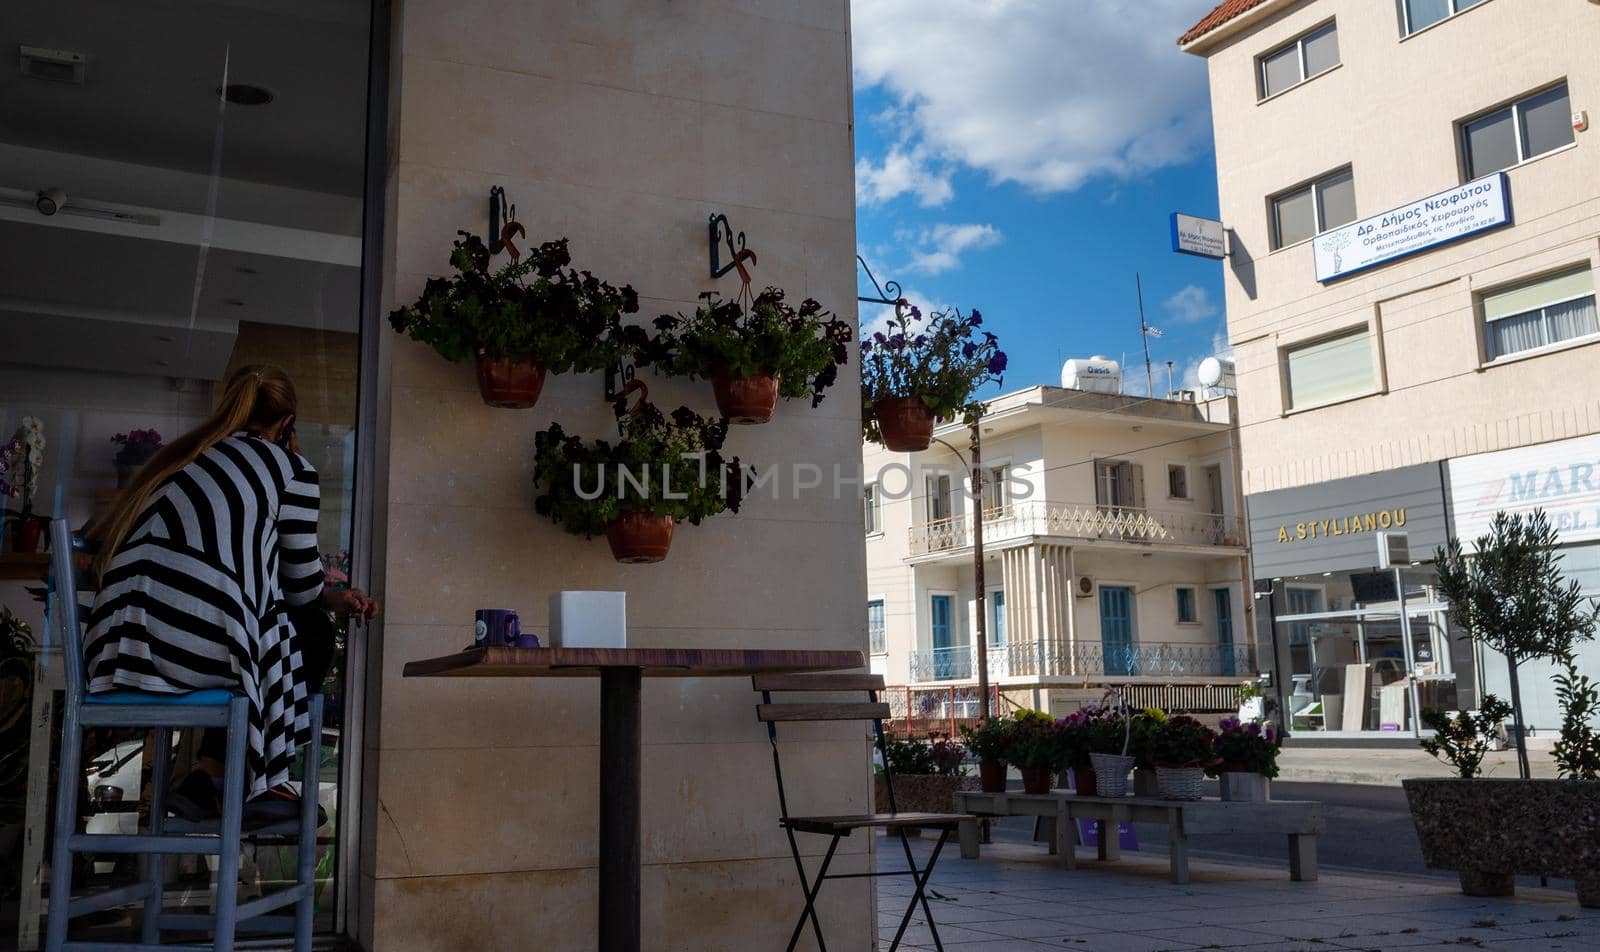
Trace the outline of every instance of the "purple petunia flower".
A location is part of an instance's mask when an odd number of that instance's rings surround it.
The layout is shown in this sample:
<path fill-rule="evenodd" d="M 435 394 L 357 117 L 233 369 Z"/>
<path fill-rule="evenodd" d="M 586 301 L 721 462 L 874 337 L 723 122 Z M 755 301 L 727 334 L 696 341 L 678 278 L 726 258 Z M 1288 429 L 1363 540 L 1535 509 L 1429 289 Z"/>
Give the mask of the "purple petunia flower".
<path fill-rule="evenodd" d="M 971 327 L 981 326 L 982 322 L 982 316 L 980 310 L 974 309 L 971 313 L 967 323 Z"/>
<path fill-rule="evenodd" d="M 886 341 L 885 335 L 879 331 L 873 334 L 873 340 L 880 345 L 884 344 Z"/>
<path fill-rule="evenodd" d="M 996 352 L 989 360 L 987 368 L 988 372 L 993 375 L 999 375 L 1005 371 L 1007 364 L 1007 355 L 1003 352 Z"/>
<path fill-rule="evenodd" d="M 967 358 L 971 358 L 977 350 L 977 345 L 969 340 L 963 346 L 963 356 Z"/>
<path fill-rule="evenodd" d="M 913 305 L 910 309 L 910 315 L 913 320 L 921 320 L 922 314 L 921 309 Z"/>

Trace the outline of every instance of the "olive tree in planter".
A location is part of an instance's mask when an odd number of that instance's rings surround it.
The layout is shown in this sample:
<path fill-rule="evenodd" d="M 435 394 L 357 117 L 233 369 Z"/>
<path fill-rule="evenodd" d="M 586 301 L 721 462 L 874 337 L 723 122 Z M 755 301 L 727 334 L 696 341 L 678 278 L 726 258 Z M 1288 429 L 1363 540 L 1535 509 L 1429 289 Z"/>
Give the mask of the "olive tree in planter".
<path fill-rule="evenodd" d="M 573 269 L 566 239 L 547 242 L 496 269 L 490 268 L 491 254 L 479 237 L 462 231 L 449 259 L 455 275 L 430 279 L 415 303 L 394 310 L 388 318 L 395 330 L 429 346 L 449 362 L 475 359 L 480 392 L 488 406 L 527 409 L 537 402 L 547 373 L 587 372 L 605 369 L 642 346 L 647 336 L 642 328 L 622 326 L 621 315 L 638 311 L 638 296 L 630 286 L 615 288 L 587 272 Z"/>
<path fill-rule="evenodd" d="M 779 398 L 810 398 L 814 408 L 837 379 L 837 368 L 847 362 L 851 325 L 826 312 L 817 301 L 808 298 L 796 308 L 786 302 L 782 290 L 768 287 L 745 306 L 739 299 L 714 303 L 710 294 L 702 295 L 706 302 L 691 316 L 662 315 L 654 322 L 659 334 L 655 347 L 660 353 L 658 364 L 664 373 L 711 380 L 719 412 L 735 424 L 760 424 L 770 420 Z"/>
<path fill-rule="evenodd" d="M 925 320 L 919 308 L 901 306 L 888 330 L 861 342 L 863 423 L 864 438 L 895 452 L 916 452 L 928 448 L 936 418 L 974 423 L 982 411 L 981 404 L 973 401 L 975 390 L 988 383 L 999 383 L 1008 361 L 992 332 L 979 331 L 983 317 L 976 309 L 964 318 L 957 309 L 932 312 Z"/>
<path fill-rule="evenodd" d="M 681 406 L 669 418 L 647 401 L 626 410 L 623 397 L 616 402 L 621 438 L 614 442 L 569 436 L 558 423 L 535 435 L 535 484 L 541 491 L 535 501 L 536 511 L 564 527 L 568 533 L 590 537 L 605 535 L 615 558 L 622 563 L 659 562 L 667 556 L 676 522 L 700 523 L 703 518 L 725 511 L 737 512 L 753 475 L 737 458 L 725 459 L 721 452 L 727 429 L 725 422 L 708 420 Z"/>
<path fill-rule="evenodd" d="M 1450 601 L 1450 619 L 1470 635 L 1506 656 L 1512 697 L 1509 706 L 1488 695 L 1478 715 L 1426 715 L 1437 734 L 1423 744 L 1455 763 L 1461 777 L 1402 781 L 1428 866 L 1456 870 L 1468 895 L 1511 895 L 1516 872 L 1574 878 L 1582 905 L 1600 907 L 1600 781 L 1595 780 L 1600 743 L 1589 720 L 1595 710 L 1596 690 L 1576 669 L 1576 646 L 1593 638 L 1600 613 L 1560 571 L 1557 535 L 1542 511 L 1524 517 L 1500 513 L 1470 559 L 1455 538 L 1438 554 L 1440 590 Z M 1563 709 L 1562 742 L 1555 754 L 1561 780 L 1528 780 L 1518 666 L 1533 657 L 1563 662 L 1567 673 L 1556 680 Z M 1514 719 L 1521 779 L 1475 779 L 1488 743 L 1485 737 L 1508 713 Z"/>

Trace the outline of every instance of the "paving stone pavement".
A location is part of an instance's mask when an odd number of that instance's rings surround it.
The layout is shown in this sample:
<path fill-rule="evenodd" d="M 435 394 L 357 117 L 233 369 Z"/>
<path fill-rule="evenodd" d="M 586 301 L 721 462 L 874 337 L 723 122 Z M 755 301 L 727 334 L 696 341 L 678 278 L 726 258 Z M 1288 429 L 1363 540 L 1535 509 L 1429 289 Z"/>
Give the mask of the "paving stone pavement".
<path fill-rule="evenodd" d="M 1409 952 L 1531 952 L 1537 950 L 1584 952 L 1600 949 L 1600 909 L 1583 909 L 1570 892 L 1523 888 L 1511 900 L 1464 897 L 1451 880 L 1406 878 L 1324 868 L 1318 882 L 1291 883 L 1284 860 L 1261 866 L 1192 859 L 1190 884 L 1168 883 L 1166 856 L 1129 854 L 1113 865 L 1097 862 L 1091 849 L 1078 848 L 1079 869 L 1065 872 L 1040 846 L 999 843 L 984 846 L 980 861 L 961 860 L 951 847 L 944 853 L 930 883 L 929 898 L 946 951 L 955 952 L 1038 952 L 1049 949 L 1095 952 L 1152 952 L 1203 949 L 1248 950 L 1252 952 L 1329 952 L 1403 949 Z M 913 888 L 907 877 L 876 879 L 880 949 L 888 949 Z M 934 949 L 919 909 L 900 948 Z M 900 869 L 904 858 L 881 840 L 876 860 L 885 869 Z M 920 862 L 924 862 L 932 843 L 913 843 Z"/>

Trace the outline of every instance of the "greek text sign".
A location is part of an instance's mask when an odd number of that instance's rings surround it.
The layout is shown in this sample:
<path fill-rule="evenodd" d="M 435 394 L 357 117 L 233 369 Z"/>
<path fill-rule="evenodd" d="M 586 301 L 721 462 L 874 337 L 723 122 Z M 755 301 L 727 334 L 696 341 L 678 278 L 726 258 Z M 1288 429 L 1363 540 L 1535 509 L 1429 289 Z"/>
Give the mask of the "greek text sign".
<path fill-rule="evenodd" d="M 1175 212 L 1171 216 L 1172 251 L 1221 260 L 1225 257 L 1225 242 L 1223 222 Z"/>
<path fill-rule="evenodd" d="M 1510 223 L 1511 213 L 1507 179 L 1503 171 L 1322 234 L 1313 240 L 1317 281 L 1326 282 L 1433 247 Z"/>

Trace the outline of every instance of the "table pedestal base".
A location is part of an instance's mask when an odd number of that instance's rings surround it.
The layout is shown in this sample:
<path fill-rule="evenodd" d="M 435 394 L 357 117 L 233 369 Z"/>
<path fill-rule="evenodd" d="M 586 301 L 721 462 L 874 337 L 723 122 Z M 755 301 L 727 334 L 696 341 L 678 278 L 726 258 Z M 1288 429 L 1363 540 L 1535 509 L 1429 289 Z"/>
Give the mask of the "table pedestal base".
<path fill-rule="evenodd" d="M 635 668 L 608 668 L 601 671 L 599 865 L 599 914 L 598 931 L 600 952 L 639 952 L 641 939 L 640 918 L 641 812 L 641 699 L 642 671 Z"/>

